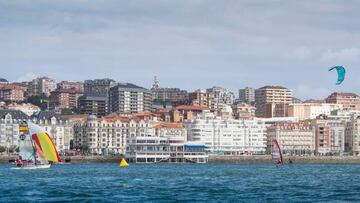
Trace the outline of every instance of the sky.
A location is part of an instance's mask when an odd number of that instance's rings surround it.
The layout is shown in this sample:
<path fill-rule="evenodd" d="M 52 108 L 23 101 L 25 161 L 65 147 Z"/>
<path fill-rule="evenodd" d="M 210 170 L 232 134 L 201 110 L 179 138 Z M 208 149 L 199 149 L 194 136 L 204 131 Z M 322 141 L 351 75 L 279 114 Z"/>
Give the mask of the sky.
<path fill-rule="evenodd" d="M 246 86 L 257 88 L 267 85 L 281 85 L 293 89 L 294 96 L 301 99 L 322 99 L 334 91 L 360 93 L 360 11 L 360 1 L 352 0 L 306 0 L 302 1 L 288 0 L 136 0 L 127 1 L 123 0 L 31 0 L 0 0 L 0 57 L 1 77 L 13 81 L 27 81 L 39 76 L 48 76 L 57 80 L 80 81 L 87 79 L 111 78 L 119 82 L 129 82 L 148 88 L 152 86 L 154 75 L 158 78 L 161 87 L 177 87 L 190 91 L 209 88 L 213 86 L 221 86 L 236 92 Z M 347 71 L 346 79 L 342 85 L 336 85 L 336 72 L 328 72 L 329 68 L 336 65 L 343 65 Z"/>

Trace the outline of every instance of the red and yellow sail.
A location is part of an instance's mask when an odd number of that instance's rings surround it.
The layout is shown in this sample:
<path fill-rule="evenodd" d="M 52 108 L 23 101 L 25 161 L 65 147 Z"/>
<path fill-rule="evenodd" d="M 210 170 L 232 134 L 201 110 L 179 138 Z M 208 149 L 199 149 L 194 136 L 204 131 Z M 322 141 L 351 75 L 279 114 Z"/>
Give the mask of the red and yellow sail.
<path fill-rule="evenodd" d="M 53 162 L 61 162 L 61 160 L 59 156 L 55 146 L 52 140 L 49 135 L 45 132 L 39 132 L 32 135 L 32 138 L 35 143 L 41 150 L 46 159 L 47 160 Z"/>

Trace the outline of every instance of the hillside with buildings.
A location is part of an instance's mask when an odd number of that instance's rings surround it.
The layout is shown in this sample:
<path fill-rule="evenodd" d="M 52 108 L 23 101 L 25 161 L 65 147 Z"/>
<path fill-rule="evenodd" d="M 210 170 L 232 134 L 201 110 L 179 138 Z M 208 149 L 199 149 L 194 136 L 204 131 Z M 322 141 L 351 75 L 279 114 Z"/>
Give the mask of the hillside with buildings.
<path fill-rule="evenodd" d="M 273 139 L 277 139 L 285 155 L 294 156 L 339 156 L 360 154 L 360 132 L 359 128 L 360 118 L 360 97 L 355 93 L 334 92 L 322 100 L 307 100 L 302 102 L 294 97 L 295 93 L 286 87 L 274 85 L 267 85 L 259 88 L 245 87 L 239 90 L 237 95 L 226 88 L 215 86 L 205 89 L 196 89 L 190 92 L 176 88 L 161 87 L 157 78 L 150 90 L 131 83 L 118 82 L 111 79 L 98 79 L 73 82 L 67 81 L 58 82 L 48 77 L 40 77 L 29 81 L 13 83 L 0 78 L 0 145 L 2 154 L 16 154 L 19 140 L 19 121 L 24 120 L 37 123 L 50 133 L 58 151 L 65 155 L 123 155 L 135 162 L 206 162 L 211 155 L 223 156 L 262 155 L 271 153 Z"/>

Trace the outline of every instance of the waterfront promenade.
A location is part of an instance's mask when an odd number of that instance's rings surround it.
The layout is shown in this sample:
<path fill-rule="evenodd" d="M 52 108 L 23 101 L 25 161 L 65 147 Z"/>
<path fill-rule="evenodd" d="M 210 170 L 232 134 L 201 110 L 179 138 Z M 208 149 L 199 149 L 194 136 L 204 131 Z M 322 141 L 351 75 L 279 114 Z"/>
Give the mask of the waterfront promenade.
<path fill-rule="evenodd" d="M 331 163 L 338 164 L 360 164 L 360 156 L 292 156 L 290 157 L 285 155 L 284 161 L 286 165 L 289 161 L 290 158 L 294 164 L 299 163 L 322 163 L 327 164 L 325 163 L 333 164 Z M 209 156 L 208 163 L 242 163 L 246 164 L 257 163 L 272 163 L 271 156 L 269 155 L 264 155 L 262 156 Z M 118 163 L 122 157 L 116 156 L 71 156 L 71 163 Z M 8 163 L 12 159 L 18 158 L 14 156 L 0 156 L 0 163 Z"/>

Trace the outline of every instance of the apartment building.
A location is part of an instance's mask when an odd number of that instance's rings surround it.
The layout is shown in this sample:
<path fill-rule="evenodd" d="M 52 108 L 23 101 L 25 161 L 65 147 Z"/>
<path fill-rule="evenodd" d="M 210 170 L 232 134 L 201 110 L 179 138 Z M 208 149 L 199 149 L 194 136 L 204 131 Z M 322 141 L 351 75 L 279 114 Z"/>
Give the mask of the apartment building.
<path fill-rule="evenodd" d="M 152 97 L 151 91 L 148 90 L 142 87 L 140 87 L 130 83 L 120 83 L 110 88 L 109 95 L 109 102 L 110 112 L 123 113 L 134 113 L 146 111 L 151 111 L 152 101 L 151 97 Z"/>
<path fill-rule="evenodd" d="M 256 105 L 255 103 L 256 111 L 256 116 L 259 117 L 271 118 L 272 117 L 287 117 L 288 115 L 288 105 L 292 103 L 293 101 L 293 96 L 292 91 L 284 87 L 280 86 L 265 86 L 255 90 L 255 99 Z"/>
<path fill-rule="evenodd" d="M 277 140 L 284 154 L 289 155 L 310 155 L 315 153 L 315 129 L 309 124 L 302 122 L 278 122 L 273 124 L 267 128 L 267 153 L 270 154 L 272 153 L 273 145 L 272 140 L 275 139 Z"/>
<path fill-rule="evenodd" d="M 204 143 L 209 149 L 213 153 L 228 155 L 258 154 L 264 154 L 266 149 L 266 126 L 264 121 L 256 119 L 250 120 L 221 119 L 209 111 L 205 111 L 201 114 L 198 117 L 190 121 L 186 121 L 185 125 L 188 132 L 188 140 L 198 142 Z"/>

